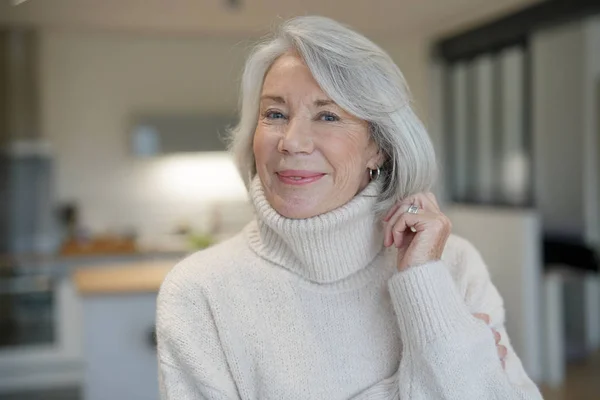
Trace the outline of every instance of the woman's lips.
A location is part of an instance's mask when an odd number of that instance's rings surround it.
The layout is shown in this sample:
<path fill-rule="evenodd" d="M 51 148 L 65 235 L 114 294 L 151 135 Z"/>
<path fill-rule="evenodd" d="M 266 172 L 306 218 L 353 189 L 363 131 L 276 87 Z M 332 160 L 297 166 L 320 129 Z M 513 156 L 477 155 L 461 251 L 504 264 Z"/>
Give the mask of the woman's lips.
<path fill-rule="evenodd" d="M 295 185 L 306 185 L 317 181 L 322 178 L 326 174 L 315 172 L 310 171 L 294 170 L 287 170 L 276 173 L 280 181 L 286 184 Z"/>

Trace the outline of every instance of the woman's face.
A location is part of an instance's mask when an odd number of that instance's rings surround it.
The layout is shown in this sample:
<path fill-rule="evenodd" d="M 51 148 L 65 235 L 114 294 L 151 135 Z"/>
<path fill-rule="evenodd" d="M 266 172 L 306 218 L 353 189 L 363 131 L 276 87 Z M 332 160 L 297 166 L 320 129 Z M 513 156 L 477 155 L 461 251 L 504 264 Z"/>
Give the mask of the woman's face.
<path fill-rule="evenodd" d="M 376 145 L 370 136 L 368 123 L 346 112 L 332 101 L 321 89 L 302 60 L 294 54 L 285 54 L 275 61 L 266 75 L 261 94 L 258 124 L 255 132 L 253 145 L 257 171 L 264 187 L 266 198 L 278 213 L 289 218 L 308 218 L 330 211 L 343 205 L 349 201 L 369 183 L 368 169 L 376 169 L 382 160 Z"/>

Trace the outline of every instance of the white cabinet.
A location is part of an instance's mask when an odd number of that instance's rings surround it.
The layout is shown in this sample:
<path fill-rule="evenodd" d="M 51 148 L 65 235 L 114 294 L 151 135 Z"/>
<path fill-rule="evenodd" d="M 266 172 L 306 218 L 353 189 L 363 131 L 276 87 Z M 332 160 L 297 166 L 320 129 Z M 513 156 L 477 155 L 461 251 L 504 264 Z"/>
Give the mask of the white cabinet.
<path fill-rule="evenodd" d="M 128 293 L 123 294 L 108 294 L 90 295 L 83 297 L 84 339 L 84 358 L 85 362 L 84 381 L 84 400 L 158 400 L 159 396 L 158 389 L 156 351 L 152 336 L 155 323 L 156 293 Z"/>

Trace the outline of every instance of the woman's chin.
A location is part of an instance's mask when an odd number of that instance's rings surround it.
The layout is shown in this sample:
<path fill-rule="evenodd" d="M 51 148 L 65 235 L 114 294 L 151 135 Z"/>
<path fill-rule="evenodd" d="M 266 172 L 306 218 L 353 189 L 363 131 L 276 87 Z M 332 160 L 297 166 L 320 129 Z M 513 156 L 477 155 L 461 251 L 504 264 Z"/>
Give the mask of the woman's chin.
<path fill-rule="evenodd" d="M 281 215 L 286 218 L 293 219 L 305 219 L 314 217 L 323 213 L 309 208 L 289 208 L 287 207 L 281 210 L 275 210 Z"/>
<path fill-rule="evenodd" d="M 319 202 L 313 198 L 304 200 L 296 199 L 286 201 L 282 198 L 278 198 L 273 207 L 281 216 L 291 219 L 304 219 L 311 218 L 324 213 L 328 211 L 321 205 L 319 208 Z"/>

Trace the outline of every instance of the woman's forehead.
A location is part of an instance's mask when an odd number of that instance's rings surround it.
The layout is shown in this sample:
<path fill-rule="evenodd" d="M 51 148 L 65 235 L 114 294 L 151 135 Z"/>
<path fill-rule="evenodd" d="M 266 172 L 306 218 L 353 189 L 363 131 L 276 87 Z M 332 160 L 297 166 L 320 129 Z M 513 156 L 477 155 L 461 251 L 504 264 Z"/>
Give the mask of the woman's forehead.
<path fill-rule="evenodd" d="M 289 53 L 278 58 L 273 64 L 267 73 L 263 85 L 261 95 L 261 99 L 269 99 L 276 102 L 280 99 L 286 102 L 301 98 L 321 105 L 325 103 L 332 103 L 331 98 L 323 91 L 314 78 L 310 70 L 301 58 L 293 54 Z"/>

